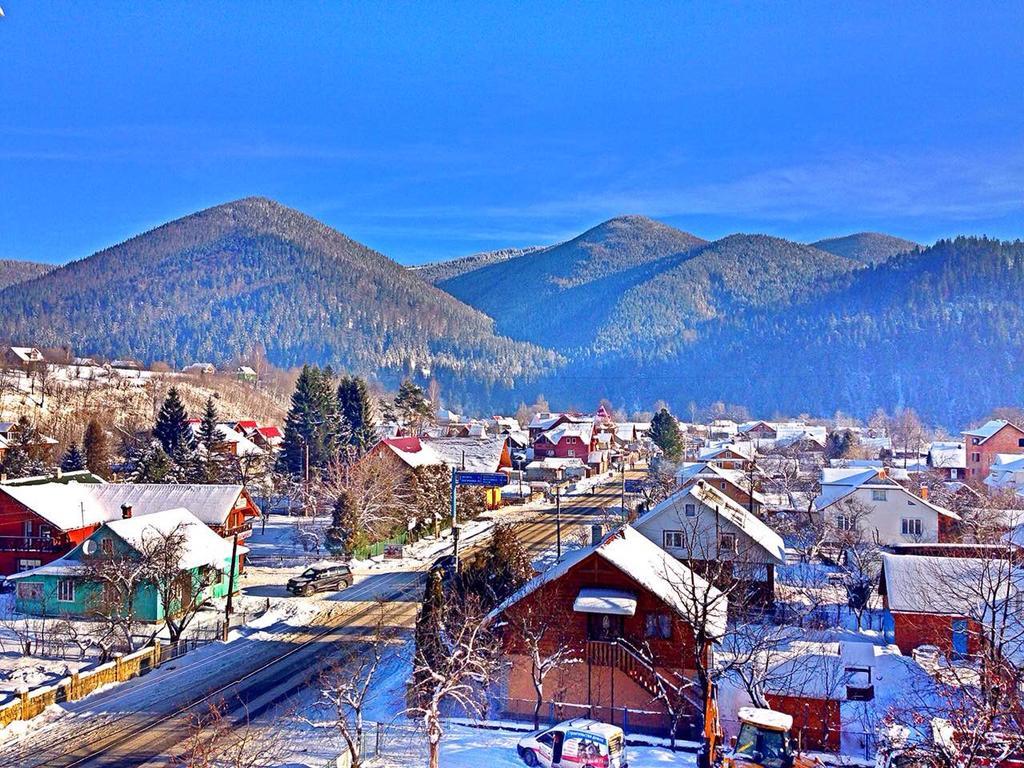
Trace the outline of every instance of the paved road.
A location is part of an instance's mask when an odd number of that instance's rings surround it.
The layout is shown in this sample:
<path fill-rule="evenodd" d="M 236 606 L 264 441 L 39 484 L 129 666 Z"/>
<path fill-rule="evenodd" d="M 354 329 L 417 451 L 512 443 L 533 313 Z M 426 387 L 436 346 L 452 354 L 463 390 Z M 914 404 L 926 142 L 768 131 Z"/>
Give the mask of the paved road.
<path fill-rule="evenodd" d="M 67 714 L 34 731 L 17 743 L 0 747 L 0 768 L 106 768 L 163 764 L 161 756 L 172 751 L 189 736 L 191 719 L 206 712 L 213 703 L 232 716 L 252 717 L 286 699 L 308 684 L 311 670 L 318 670 L 329 657 L 357 650 L 361 635 L 377 612 L 376 598 L 385 599 L 388 623 L 407 625 L 422 594 L 423 571 L 386 572 L 369 575 L 325 605 L 326 610 L 307 626 L 283 630 L 268 637 L 239 639 L 227 645 L 213 644 L 144 676 L 66 706 Z M 609 514 L 607 508 L 619 506 L 619 486 L 605 486 L 589 494 L 561 498 L 563 546 Z M 556 516 L 553 507 L 516 524 L 520 537 L 536 558 L 552 549 L 556 538 Z M 466 555 L 484 544 L 467 542 Z"/>

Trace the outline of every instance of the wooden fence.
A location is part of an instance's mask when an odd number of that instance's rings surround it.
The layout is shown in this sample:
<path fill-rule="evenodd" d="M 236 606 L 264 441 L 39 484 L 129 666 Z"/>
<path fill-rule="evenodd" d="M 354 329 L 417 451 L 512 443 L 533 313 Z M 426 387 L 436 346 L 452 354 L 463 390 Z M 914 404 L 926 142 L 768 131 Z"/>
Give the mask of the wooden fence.
<path fill-rule="evenodd" d="M 32 719 L 44 711 L 48 706 L 82 699 L 100 687 L 111 683 L 122 682 L 144 674 L 155 668 L 168 657 L 169 647 L 160 645 L 154 645 L 126 655 L 116 654 L 114 660 L 98 666 L 90 670 L 70 675 L 53 684 L 33 689 L 21 689 L 13 700 L 0 706 L 0 728 L 15 721 Z"/>

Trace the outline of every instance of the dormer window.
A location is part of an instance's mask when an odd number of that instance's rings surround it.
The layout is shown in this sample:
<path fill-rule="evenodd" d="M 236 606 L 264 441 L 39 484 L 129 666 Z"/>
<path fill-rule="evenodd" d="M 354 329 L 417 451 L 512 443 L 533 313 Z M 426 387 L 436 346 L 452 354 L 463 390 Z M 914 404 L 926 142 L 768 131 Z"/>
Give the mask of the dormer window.
<path fill-rule="evenodd" d="M 107 555 L 113 555 L 113 541 L 109 537 L 105 537 L 100 540 L 100 549 L 102 554 Z"/>

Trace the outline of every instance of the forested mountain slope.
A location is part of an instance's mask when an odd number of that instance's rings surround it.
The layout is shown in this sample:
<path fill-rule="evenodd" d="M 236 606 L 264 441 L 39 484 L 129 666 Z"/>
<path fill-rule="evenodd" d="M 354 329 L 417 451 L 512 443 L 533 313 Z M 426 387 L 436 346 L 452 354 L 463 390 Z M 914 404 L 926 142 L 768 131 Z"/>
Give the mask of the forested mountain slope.
<path fill-rule="evenodd" d="M 434 262 L 410 268 L 416 275 L 427 282 L 434 284 L 456 277 L 492 264 L 530 254 L 543 250 L 550 246 L 531 246 L 523 248 L 507 248 L 479 253 L 468 256 L 442 261 Z"/>
<path fill-rule="evenodd" d="M 826 290 L 795 305 L 770 303 L 716 316 L 697 326 L 693 339 L 662 349 L 639 343 L 627 349 L 588 354 L 571 368 L 586 374 L 573 381 L 570 371 L 543 390 L 551 398 L 565 396 L 584 403 L 602 393 L 617 405 L 640 406 L 659 396 L 681 409 L 691 400 L 702 403 L 720 400 L 743 404 L 758 413 L 830 413 L 838 409 L 865 416 L 878 407 L 913 406 L 930 420 L 952 427 L 987 413 L 992 407 L 1024 401 L 1024 243 L 961 237 L 873 267 L 847 271 L 833 277 Z"/>
<path fill-rule="evenodd" d="M 412 371 L 426 371 L 474 389 L 498 382 L 509 385 L 524 376 L 536 375 L 556 362 L 555 354 L 495 335 L 492 320 L 427 283 L 397 263 L 313 219 L 267 199 L 247 198 L 184 217 L 33 280 L 0 292 L 0 332 L 5 340 L 46 346 L 65 343 L 84 353 L 184 363 L 196 360 L 227 361 L 262 343 L 271 361 L 282 367 L 317 361 L 392 379 Z"/>
<path fill-rule="evenodd" d="M 565 243 L 487 266 L 439 283 L 444 290 L 493 317 L 500 332 L 565 352 L 591 345 L 598 328 L 608 321 L 617 300 L 631 287 L 657 274 L 665 258 L 684 254 L 704 243 L 702 239 L 642 216 L 623 216 L 606 222 Z"/>
<path fill-rule="evenodd" d="M 899 254 L 903 254 L 920 247 L 917 243 L 882 233 L 864 232 L 841 237 L 829 238 L 812 243 L 813 247 L 868 264 L 879 263 Z"/>
<path fill-rule="evenodd" d="M 26 281 L 44 274 L 53 269 L 53 265 L 13 260 L 0 259 L 0 289 Z"/>
<path fill-rule="evenodd" d="M 610 317 L 597 332 L 594 344 L 595 353 L 631 349 L 636 356 L 647 359 L 662 358 L 699 339 L 703 328 L 710 323 L 729 321 L 742 310 L 797 305 L 829 289 L 836 279 L 860 267 L 861 263 L 808 246 L 769 236 L 736 234 L 694 249 L 679 257 L 659 262 L 659 272 L 625 292 L 618 300 Z"/>

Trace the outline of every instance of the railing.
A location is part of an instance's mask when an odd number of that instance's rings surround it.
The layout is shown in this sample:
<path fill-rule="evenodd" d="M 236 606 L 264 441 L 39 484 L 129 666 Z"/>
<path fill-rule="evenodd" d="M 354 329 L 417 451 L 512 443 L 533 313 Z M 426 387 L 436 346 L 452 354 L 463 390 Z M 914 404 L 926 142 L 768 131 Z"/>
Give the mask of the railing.
<path fill-rule="evenodd" d="M 44 537 L 6 536 L 0 536 L 0 551 L 39 552 L 55 552 L 60 551 L 66 547 L 56 542 L 52 538 Z"/>
<path fill-rule="evenodd" d="M 677 687 L 662 676 L 640 650 L 623 637 L 612 641 L 588 640 L 586 649 L 587 659 L 591 665 L 613 667 L 619 669 L 651 695 L 658 696 L 664 693 L 671 695 L 679 693 Z"/>

